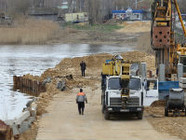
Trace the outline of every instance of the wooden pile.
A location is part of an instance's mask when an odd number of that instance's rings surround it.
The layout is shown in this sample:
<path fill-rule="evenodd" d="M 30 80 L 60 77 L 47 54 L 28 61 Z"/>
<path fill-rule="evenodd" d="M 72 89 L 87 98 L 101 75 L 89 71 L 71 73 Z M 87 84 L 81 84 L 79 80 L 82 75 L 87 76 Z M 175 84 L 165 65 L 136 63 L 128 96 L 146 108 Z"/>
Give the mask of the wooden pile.
<path fill-rule="evenodd" d="M 45 92 L 46 90 L 45 84 L 44 86 L 43 83 L 39 81 L 33 80 L 26 78 L 14 76 L 13 78 L 14 86 L 14 90 L 15 90 L 19 89 L 21 92 L 29 94 L 35 96 L 40 96 L 38 95 L 42 92 Z"/>

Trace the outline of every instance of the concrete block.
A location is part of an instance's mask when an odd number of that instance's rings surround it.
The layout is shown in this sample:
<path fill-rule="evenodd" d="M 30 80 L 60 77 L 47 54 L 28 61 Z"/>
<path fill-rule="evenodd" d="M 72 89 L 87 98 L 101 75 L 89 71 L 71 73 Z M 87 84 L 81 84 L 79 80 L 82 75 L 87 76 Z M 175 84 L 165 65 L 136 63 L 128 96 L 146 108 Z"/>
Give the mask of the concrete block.
<path fill-rule="evenodd" d="M 11 129 L 12 127 L 13 134 L 14 136 L 20 134 L 18 127 L 18 124 L 17 126 L 14 122 L 14 124 L 12 124 Z"/>
<path fill-rule="evenodd" d="M 186 89 L 186 84 L 182 83 L 179 83 L 180 88 Z"/>
<path fill-rule="evenodd" d="M 24 122 L 29 116 L 30 118 L 30 112 L 29 111 L 26 111 L 22 112 L 22 113 L 17 119 L 16 117 L 15 123 L 18 125 L 22 124 L 23 120 Z"/>
<path fill-rule="evenodd" d="M 29 129 L 30 129 L 30 128 L 32 124 L 35 120 L 37 118 L 33 117 L 29 117 L 28 119 L 23 122 L 20 126 L 19 131 L 21 133 L 23 133 Z"/>
<path fill-rule="evenodd" d="M 31 110 L 35 110 L 36 112 L 37 108 L 37 105 L 34 101 L 31 105 Z"/>
<path fill-rule="evenodd" d="M 20 134 L 25 132 L 26 131 L 30 128 L 30 124 L 26 121 L 24 122 L 20 125 L 20 126 L 19 130 Z"/>
<path fill-rule="evenodd" d="M 36 120 L 36 117 L 31 117 L 27 120 L 30 125 Z"/>
<path fill-rule="evenodd" d="M 12 126 L 14 122 L 14 120 L 6 120 L 4 121 L 6 125 L 7 123 L 7 125 Z"/>
<path fill-rule="evenodd" d="M 164 64 L 160 64 L 159 67 L 159 81 L 165 81 L 165 65 Z"/>
<path fill-rule="evenodd" d="M 146 79 L 147 73 L 147 69 L 146 62 L 142 62 L 141 64 L 140 73 L 141 77 L 142 75 L 142 80 L 145 79 Z"/>
<path fill-rule="evenodd" d="M 177 68 L 178 79 L 181 79 L 179 78 L 183 77 L 183 64 L 182 63 L 178 63 Z"/>
<path fill-rule="evenodd" d="M 180 77 L 180 81 L 179 79 L 180 83 L 182 83 L 186 84 L 186 78 L 182 77 Z"/>
<path fill-rule="evenodd" d="M 66 85 L 65 81 L 59 81 L 57 84 L 57 89 L 61 89 L 59 90 L 64 91 L 66 87 Z"/>

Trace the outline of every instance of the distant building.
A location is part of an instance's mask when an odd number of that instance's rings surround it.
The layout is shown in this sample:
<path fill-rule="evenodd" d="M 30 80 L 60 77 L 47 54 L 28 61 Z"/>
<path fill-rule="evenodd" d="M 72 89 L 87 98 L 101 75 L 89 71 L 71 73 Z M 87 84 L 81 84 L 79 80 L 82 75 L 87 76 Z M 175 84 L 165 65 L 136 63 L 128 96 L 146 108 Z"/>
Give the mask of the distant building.
<path fill-rule="evenodd" d="M 126 9 L 128 10 L 114 10 L 112 11 L 112 15 L 114 19 L 127 20 L 133 21 L 136 20 L 144 20 L 151 19 L 151 14 L 148 12 L 144 10 L 133 10 L 130 8 Z"/>
<path fill-rule="evenodd" d="M 78 22 L 76 23 L 83 22 L 87 22 L 88 20 L 88 14 L 86 12 L 83 12 L 79 13 L 66 13 L 65 16 L 65 21 L 68 22 L 75 22 L 73 23 Z"/>

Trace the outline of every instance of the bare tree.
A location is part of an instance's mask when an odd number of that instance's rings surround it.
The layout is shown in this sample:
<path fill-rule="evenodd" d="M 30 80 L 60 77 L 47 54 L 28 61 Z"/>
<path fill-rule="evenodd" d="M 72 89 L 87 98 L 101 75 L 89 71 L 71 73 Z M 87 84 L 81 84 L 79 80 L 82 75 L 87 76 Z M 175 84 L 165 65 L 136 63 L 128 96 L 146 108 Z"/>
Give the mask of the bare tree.
<path fill-rule="evenodd" d="M 31 5 L 31 1 L 29 0 L 12 0 L 14 1 L 10 0 L 6 0 L 7 9 L 9 13 L 15 14 L 16 13 L 20 13 L 25 15 L 28 9 Z"/>

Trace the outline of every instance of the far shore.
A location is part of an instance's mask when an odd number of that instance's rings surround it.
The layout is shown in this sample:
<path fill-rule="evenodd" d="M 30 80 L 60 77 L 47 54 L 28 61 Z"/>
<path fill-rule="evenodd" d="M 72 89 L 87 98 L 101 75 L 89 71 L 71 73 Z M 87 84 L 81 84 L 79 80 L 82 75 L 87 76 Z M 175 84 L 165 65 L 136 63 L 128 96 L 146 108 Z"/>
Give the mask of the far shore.
<path fill-rule="evenodd" d="M 28 19 L 23 22 L 10 26 L 0 26 L 0 45 L 44 45 L 67 44 L 90 44 L 101 45 L 105 44 L 110 45 L 115 45 L 122 46 L 126 44 L 126 43 L 129 44 L 137 41 L 137 38 L 143 34 L 144 33 L 149 33 L 150 28 L 149 23 L 150 22 L 145 22 L 146 26 L 145 28 L 144 23 L 142 22 L 137 22 L 131 23 L 135 25 L 133 25 L 125 23 L 121 24 L 113 23 L 115 24 L 98 24 L 91 26 L 86 24 L 84 25 L 80 24 L 60 25 L 59 23 L 51 21 L 45 20 Z M 138 26 L 143 26 L 143 30 L 141 32 L 137 32 Z"/>

